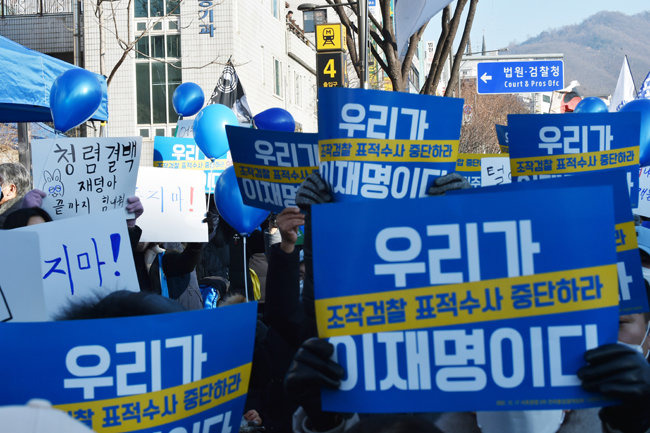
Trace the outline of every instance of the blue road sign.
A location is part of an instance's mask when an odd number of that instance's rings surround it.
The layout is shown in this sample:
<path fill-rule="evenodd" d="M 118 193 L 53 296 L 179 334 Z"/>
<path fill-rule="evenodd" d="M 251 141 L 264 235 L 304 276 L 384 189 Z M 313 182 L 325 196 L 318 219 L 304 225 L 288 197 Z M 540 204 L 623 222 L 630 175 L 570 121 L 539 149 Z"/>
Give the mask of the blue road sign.
<path fill-rule="evenodd" d="M 477 64 L 477 88 L 479 94 L 520 93 L 548 92 L 564 88 L 563 61 L 559 60 L 553 61 L 532 61 L 510 62 L 481 62 Z"/>

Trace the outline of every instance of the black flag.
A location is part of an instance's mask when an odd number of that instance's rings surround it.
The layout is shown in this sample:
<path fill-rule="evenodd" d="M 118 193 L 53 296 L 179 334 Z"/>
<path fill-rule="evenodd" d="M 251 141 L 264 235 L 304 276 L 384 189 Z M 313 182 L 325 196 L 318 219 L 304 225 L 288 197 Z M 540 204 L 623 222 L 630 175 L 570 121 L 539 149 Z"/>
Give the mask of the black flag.
<path fill-rule="evenodd" d="M 232 63 L 228 61 L 210 98 L 209 104 L 213 104 L 217 103 L 230 107 L 235 113 L 240 123 L 251 123 L 253 117 L 247 102 L 246 96 L 242 85 L 238 78 L 237 74 Z"/>

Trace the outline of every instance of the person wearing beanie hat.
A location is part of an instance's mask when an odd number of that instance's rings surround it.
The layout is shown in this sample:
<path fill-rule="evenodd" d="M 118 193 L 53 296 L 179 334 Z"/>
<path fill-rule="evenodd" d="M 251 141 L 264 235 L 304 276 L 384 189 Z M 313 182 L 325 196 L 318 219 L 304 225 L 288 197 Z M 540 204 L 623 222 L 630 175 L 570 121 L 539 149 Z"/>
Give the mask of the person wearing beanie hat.
<path fill-rule="evenodd" d="M 64 412 L 53 408 L 48 400 L 32 399 L 24 406 L 13 405 L 9 406 L 0 406 L 0 433 L 93 433 L 94 431 L 69 416 Z"/>

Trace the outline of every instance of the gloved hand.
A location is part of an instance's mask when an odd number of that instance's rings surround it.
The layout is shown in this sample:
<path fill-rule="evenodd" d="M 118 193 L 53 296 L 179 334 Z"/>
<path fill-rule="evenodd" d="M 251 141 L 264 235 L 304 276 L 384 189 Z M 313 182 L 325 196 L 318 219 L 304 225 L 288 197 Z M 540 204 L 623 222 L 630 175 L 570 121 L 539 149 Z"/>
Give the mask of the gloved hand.
<path fill-rule="evenodd" d="M 26 193 L 23 199 L 21 207 L 24 208 L 32 208 L 41 207 L 43 198 L 48 194 L 38 189 L 33 189 Z"/>
<path fill-rule="evenodd" d="M 446 175 L 439 177 L 435 179 L 433 185 L 430 186 L 427 192 L 428 195 L 433 196 L 442 195 L 446 192 L 451 190 L 466 189 L 472 188 L 468 180 L 463 176 L 455 172 L 453 172 Z"/>
<path fill-rule="evenodd" d="M 325 181 L 317 171 L 312 173 L 305 179 L 296 192 L 296 205 L 302 209 L 309 209 L 312 204 L 316 204 L 327 203 L 333 201 L 333 198 L 330 192 L 329 187 Z"/>
<path fill-rule="evenodd" d="M 132 196 L 127 199 L 128 205 L 127 203 L 126 209 L 128 213 L 133 213 L 135 218 L 127 219 L 127 227 L 134 227 L 136 219 L 143 214 L 144 211 L 143 206 L 140 200 L 137 196 Z"/>
<path fill-rule="evenodd" d="M 650 425 L 650 364 L 640 353 L 626 346 L 619 344 L 607 344 L 586 352 L 584 356 L 588 365 L 580 369 L 577 373 L 582 382 L 582 387 L 587 391 L 600 393 L 611 398 L 622 400 L 621 405 L 607 407 L 602 409 L 599 414 L 601 420 L 610 426 L 625 432 L 645 432 Z"/>
<path fill-rule="evenodd" d="M 305 341 L 297 352 L 285 378 L 285 389 L 289 397 L 302 407 L 307 415 L 311 429 L 317 431 L 325 431 L 331 429 L 341 423 L 342 419 L 336 413 L 322 412 L 320 393 L 322 387 L 337 389 L 345 373 L 343 367 L 330 359 L 335 348 L 325 339 L 312 338 Z"/>

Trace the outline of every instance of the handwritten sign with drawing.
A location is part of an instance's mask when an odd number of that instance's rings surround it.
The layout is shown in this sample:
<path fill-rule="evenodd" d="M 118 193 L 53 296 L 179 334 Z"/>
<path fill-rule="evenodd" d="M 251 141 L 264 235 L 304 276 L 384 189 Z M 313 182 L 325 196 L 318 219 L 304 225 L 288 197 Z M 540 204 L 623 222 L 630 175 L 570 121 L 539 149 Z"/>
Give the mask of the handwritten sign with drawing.
<path fill-rule="evenodd" d="M 123 211 L 116 210 L 95 215 L 70 218 L 16 229 L 11 232 L 38 235 L 38 248 L 31 248 L 26 257 L 39 257 L 40 281 L 44 296 L 47 313 L 53 317 L 73 299 L 77 299 L 92 295 L 99 295 L 118 290 L 140 291 Z"/>
<path fill-rule="evenodd" d="M 141 242 L 208 242 L 207 224 L 202 222 L 206 211 L 206 204 L 204 190 L 204 175 L 201 171 L 143 167 L 139 172 L 136 190 L 136 194 L 142 202 L 145 212 L 136 222 L 142 230 Z"/>
<path fill-rule="evenodd" d="M 134 195 L 136 181 L 140 157 L 141 137 L 109 138 L 78 138 L 58 137 L 54 139 L 42 140 L 35 140 L 32 147 L 32 164 L 34 176 L 34 187 L 47 193 L 42 206 L 55 220 L 80 215 L 89 215 L 126 207 L 127 198 Z"/>

